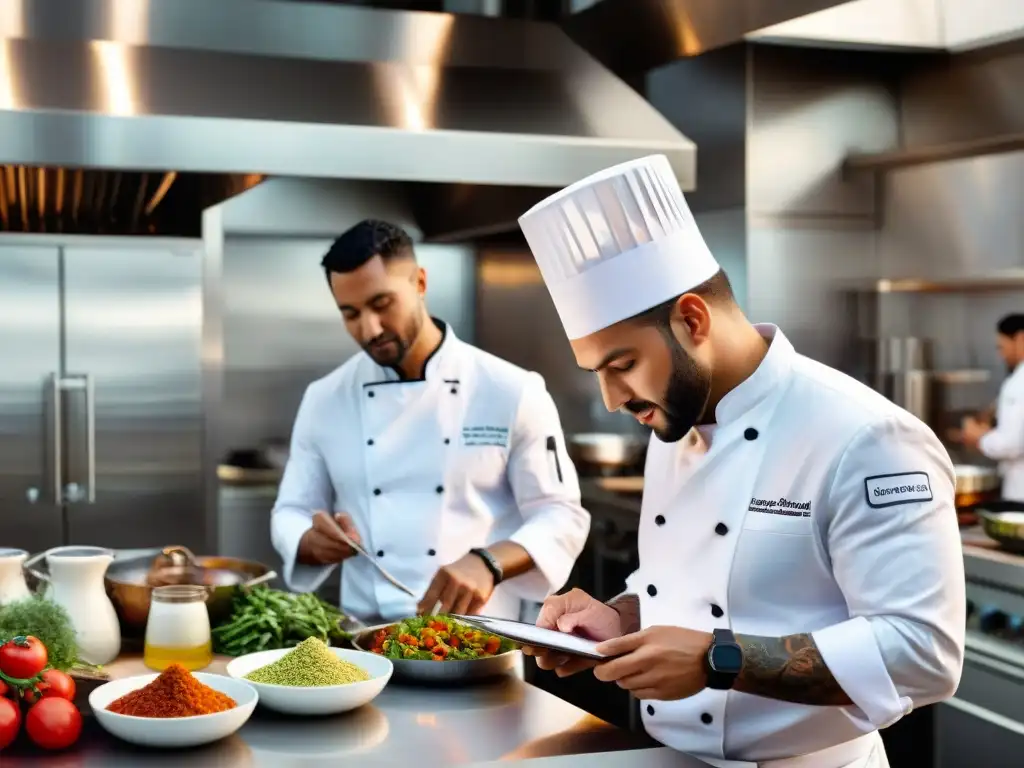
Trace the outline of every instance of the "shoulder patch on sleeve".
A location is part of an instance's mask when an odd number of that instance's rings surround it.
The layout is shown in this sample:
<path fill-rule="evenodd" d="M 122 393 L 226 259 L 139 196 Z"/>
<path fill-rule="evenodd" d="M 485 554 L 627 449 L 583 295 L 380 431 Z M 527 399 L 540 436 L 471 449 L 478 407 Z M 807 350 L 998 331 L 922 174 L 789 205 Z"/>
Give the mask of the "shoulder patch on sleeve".
<path fill-rule="evenodd" d="M 865 479 L 865 493 L 868 506 L 875 508 L 882 508 L 918 502 L 924 502 L 933 500 L 933 495 L 928 474 L 922 471 L 871 476 Z"/>

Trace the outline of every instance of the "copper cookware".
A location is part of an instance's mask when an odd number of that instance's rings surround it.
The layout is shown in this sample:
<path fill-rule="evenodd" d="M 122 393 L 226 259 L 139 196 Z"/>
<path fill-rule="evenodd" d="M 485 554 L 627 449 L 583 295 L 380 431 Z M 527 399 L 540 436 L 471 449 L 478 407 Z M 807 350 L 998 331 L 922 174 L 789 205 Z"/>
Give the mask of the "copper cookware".
<path fill-rule="evenodd" d="M 954 466 L 956 476 L 955 503 L 959 524 L 964 526 L 975 525 L 978 521 L 978 516 L 974 510 L 976 506 L 998 499 L 1001 485 L 999 475 L 994 468 L 976 465 L 961 465 Z"/>
<path fill-rule="evenodd" d="M 258 562 L 226 557 L 195 556 L 186 547 L 172 546 L 163 549 L 154 560 L 148 557 L 111 563 L 105 577 L 106 588 L 120 619 L 123 635 L 138 636 L 144 633 L 149 612 L 152 590 L 156 586 L 171 584 L 190 584 L 203 585 L 208 588 L 207 606 L 212 624 L 216 624 L 229 616 L 232 597 L 236 586 L 250 587 L 273 580 L 278 575 L 267 566 Z"/>

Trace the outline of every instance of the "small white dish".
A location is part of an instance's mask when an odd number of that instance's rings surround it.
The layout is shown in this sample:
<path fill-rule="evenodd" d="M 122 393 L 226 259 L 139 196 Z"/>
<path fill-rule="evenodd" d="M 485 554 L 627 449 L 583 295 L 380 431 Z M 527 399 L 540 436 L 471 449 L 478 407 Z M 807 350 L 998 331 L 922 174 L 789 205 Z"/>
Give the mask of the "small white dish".
<path fill-rule="evenodd" d="M 117 699 L 148 684 L 157 678 L 157 674 L 140 675 L 105 683 L 91 692 L 88 701 L 98 722 L 106 731 L 127 742 L 142 746 L 168 748 L 192 747 L 210 743 L 234 734 L 248 721 L 257 704 L 259 697 L 255 687 L 223 675 L 204 673 L 192 673 L 198 681 L 234 699 L 238 706 L 222 712 L 179 718 L 157 718 L 130 716 L 111 712 L 106 708 Z"/>
<path fill-rule="evenodd" d="M 288 686 L 260 683 L 244 679 L 246 675 L 281 658 L 293 649 L 282 649 L 263 651 L 238 657 L 227 665 L 227 675 L 253 687 L 259 694 L 259 700 L 265 707 L 285 714 L 308 715 L 326 715 L 342 713 L 360 707 L 377 697 L 391 678 L 394 668 L 390 660 L 382 656 L 367 652 L 333 647 L 329 649 L 339 658 L 362 668 L 370 675 L 370 680 L 331 686 Z"/>

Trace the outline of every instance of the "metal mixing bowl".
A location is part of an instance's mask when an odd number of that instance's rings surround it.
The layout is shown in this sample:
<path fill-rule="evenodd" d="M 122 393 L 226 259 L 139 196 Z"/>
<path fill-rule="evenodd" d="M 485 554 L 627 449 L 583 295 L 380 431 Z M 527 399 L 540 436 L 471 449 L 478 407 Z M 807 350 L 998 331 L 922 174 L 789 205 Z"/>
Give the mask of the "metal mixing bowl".
<path fill-rule="evenodd" d="M 404 659 L 391 659 L 394 666 L 394 680 L 426 684 L 455 684 L 486 680 L 508 674 L 513 671 L 521 657 L 521 651 L 513 650 L 494 656 L 480 659 L 435 661 Z M 353 635 L 352 643 L 358 650 L 371 651 L 374 635 L 381 630 L 393 627 L 394 623 L 364 629 Z"/>

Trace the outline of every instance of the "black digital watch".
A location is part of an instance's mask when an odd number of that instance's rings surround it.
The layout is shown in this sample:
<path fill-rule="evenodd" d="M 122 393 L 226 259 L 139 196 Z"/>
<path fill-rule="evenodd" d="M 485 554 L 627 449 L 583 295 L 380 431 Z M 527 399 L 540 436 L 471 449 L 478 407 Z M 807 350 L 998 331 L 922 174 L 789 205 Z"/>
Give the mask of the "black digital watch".
<path fill-rule="evenodd" d="M 474 548 L 469 551 L 482 559 L 485 565 L 492 575 L 494 582 L 495 587 L 502 582 L 504 574 L 501 565 L 497 560 L 490 552 L 483 548 Z"/>
<path fill-rule="evenodd" d="M 728 629 L 714 629 L 713 634 L 713 639 L 706 656 L 705 670 L 707 675 L 707 687 L 716 690 L 728 690 L 732 688 L 742 668 L 743 660 L 743 654 L 741 646 L 737 643 L 733 632 Z"/>

